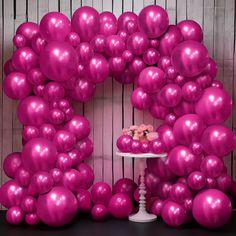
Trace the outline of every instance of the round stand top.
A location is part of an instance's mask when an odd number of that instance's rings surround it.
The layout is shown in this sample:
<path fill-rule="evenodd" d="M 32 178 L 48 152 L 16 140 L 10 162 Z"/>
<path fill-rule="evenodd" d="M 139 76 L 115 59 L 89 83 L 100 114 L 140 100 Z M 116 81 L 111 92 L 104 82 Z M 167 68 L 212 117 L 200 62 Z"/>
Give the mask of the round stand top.
<path fill-rule="evenodd" d="M 116 152 L 117 156 L 125 157 L 130 158 L 138 158 L 142 159 L 151 158 L 165 158 L 167 155 L 167 153 L 162 153 L 158 154 L 152 153 L 144 153 L 138 154 L 132 153 Z"/>

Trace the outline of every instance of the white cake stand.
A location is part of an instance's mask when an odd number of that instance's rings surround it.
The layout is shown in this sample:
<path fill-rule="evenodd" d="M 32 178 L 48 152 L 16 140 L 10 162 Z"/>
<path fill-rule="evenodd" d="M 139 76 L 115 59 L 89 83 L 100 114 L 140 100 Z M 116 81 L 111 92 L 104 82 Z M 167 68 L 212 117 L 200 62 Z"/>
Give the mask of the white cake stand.
<path fill-rule="evenodd" d="M 153 214 L 149 214 L 146 210 L 146 196 L 145 198 L 146 190 L 145 182 L 144 178 L 145 172 L 144 173 L 145 167 L 145 159 L 150 158 L 164 158 L 168 155 L 165 153 L 157 154 L 151 153 L 137 154 L 129 153 L 117 152 L 116 154 L 119 156 L 127 158 L 135 158 L 140 159 L 140 168 L 139 166 L 140 176 L 139 195 L 139 211 L 135 214 L 129 216 L 129 220 L 135 222 L 140 222 L 142 223 L 155 221 L 157 218 L 157 216 Z"/>

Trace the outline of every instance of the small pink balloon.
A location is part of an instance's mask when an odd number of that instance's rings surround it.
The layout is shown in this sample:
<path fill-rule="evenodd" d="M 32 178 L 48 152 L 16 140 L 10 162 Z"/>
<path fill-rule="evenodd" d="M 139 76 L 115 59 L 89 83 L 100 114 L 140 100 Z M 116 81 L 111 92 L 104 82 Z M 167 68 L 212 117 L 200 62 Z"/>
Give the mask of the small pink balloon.
<path fill-rule="evenodd" d="M 152 203 L 151 208 L 151 213 L 155 214 L 157 216 L 161 216 L 161 214 L 164 203 L 161 199 L 157 199 Z"/>
<path fill-rule="evenodd" d="M 64 187 L 65 187 L 71 191 L 77 191 L 77 189 L 81 188 L 82 181 L 82 177 L 80 173 L 78 173 L 80 172 L 74 169 L 69 169 L 71 170 L 66 171 L 63 176 L 63 179 L 62 179 Z"/>
<path fill-rule="evenodd" d="M 85 64 L 85 65 L 89 63 L 90 60 L 93 56 L 94 55 L 93 50 L 91 46 L 88 42 L 84 42 L 80 43 L 78 47 L 77 46 L 76 51 L 78 55 L 79 63 Z"/>
<path fill-rule="evenodd" d="M 70 32 L 67 36 L 65 40 L 67 42 L 71 45 L 71 46 L 76 47 L 80 44 L 80 38 L 78 34 L 74 32 Z"/>
<path fill-rule="evenodd" d="M 167 181 L 163 181 L 165 182 L 160 182 L 160 183 L 157 188 L 156 190 L 157 196 L 163 200 L 165 200 L 169 198 L 170 192 L 172 187 L 172 183 Z"/>
<path fill-rule="evenodd" d="M 121 37 L 122 40 L 126 43 L 129 37 L 129 32 L 128 34 L 127 30 L 119 30 L 117 33 L 118 36 Z"/>
<path fill-rule="evenodd" d="M 205 89 L 211 86 L 213 80 L 211 76 L 208 75 L 203 73 L 204 74 L 202 74 L 195 78 L 195 80 L 201 88 L 201 89 Z"/>
<path fill-rule="evenodd" d="M 76 167 L 77 166 L 84 160 L 84 155 L 82 155 L 82 154 L 78 149 L 74 149 L 69 152 L 68 153 L 68 154 L 70 157 L 72 161 L 72 166 Z"/>
<path fill-rule="evenodd" d="M 169 113 L 171 114 L 167 114 L 165 118 L 165 123 L 170 126 L 173 126 L 175 122 L 177 119 L 176 115 L 173 113 Z"/>
<path fill-rule="evenodd" d="M 129 37 L 127 41 L 127 49 L 132 53 L 135 55 L 141 55 L 148 49 L 149 43 L 147 36 L 144 33 L 140 32 L 136 32 L 129 36 Z"/>
<path fill-rule="evenodd" d="M 216 178 L 206 178 L 206 188 L 209 189 L 215 189 L 217 187 L 217 183 L 215 179 Z"/>
<path fill-rule="evenodd" d="M 39 97 L 43 97 L 43 91 L 45 87 L 45 86 L 43 83 L 42 85 L 38 85 L 33 87 L 33 91 L 35 95 Z"/>
<path fill-rule="evenodd" d="M 231 176 L 230 176 L 227 174 L 223 174 L 219 176 L 218 176 L 216 180 L 217 182 L 217 188 L 221 191 L 225 192 L 229 190 L 230 190 L 232 184 L 232 180 Z"/>
<path fill-rule="evenodd" d="M 77 194 L 76 195 L 78 206 L 78 210 L 84 212 L 89 212 L 91 210 L 92 206 L 92 204 L 90 194 L 87 190 L 82 189 L 78 189 L 80 190 L 77 190 Z"/>
<path fill-rule="evenodd" d="M 190 150 L 194 153 L 192 154 L 199 155 L 203 152 L 203 149 L 201 143 L 197 142 L 193 142 L 190 146 L 190 148 L 189 146 Z"/>
<path fill-rule="evenodd" d="M 23 167 L 19 167 L 16 172 L 15 175 L 15 177 L 14 177 L 16 181 L 21 185 L 19 186 L 26 187 L 30 184 L 31 175 L 29 171 L 28 171 Z"/>
<path fill-rule="evenodd" d="M 215 78 L 217 74 L 218 68 L 216 63 L 212 58 L 208 58 L 208 62 L 207 65 L 204 70 L 204 73 L 209 75 L 211 78 Z"/>
<path fill-rule="evenodd" d="M 111 35 L 107 37 L 105 43 L 105 51 L 108 56 L 121 56 L 123 52 L 125 49 L 125 44 L 123 40 L 120 36 L 116 35 Z"/>
<path fill-rule="evenodd" d="M 100 24 L 99 29 L 100 27 L 99 32 L 103 35 L 107 36 L 111 35 L 115 35 L 117 31 L 117 20 L 114 14 L 110 12 L 106 11 L 105 11 L 101 13 L 100 12 L 99 18 L 99 22 Z"/>
<path fill-rule="evenodd" d="M 42 84 L 46 81 L 46 77 L 43 74 L 39 68 L 33 68 L 28 72 L 27 76 L 27 80 L 33 85 L 38 85 Z"/>
<path fill-rule="evenodd" d="M 158 67 L 164 71 L 166 71 L 166 70 L 170 65 L 171 67 L 171 60 L 169 56 L 163 56 L 159 59 L 158 63 Z"/>
<path fill-rule="evenodd" d="M 188 176 L 187 181 L 189 187 L 194 190 L 199 190 L 203 189 L 206 185 L 206 178 L 204 174 L 201 172 L 199 171 L 195 171 L 193 172 Z"/>
<path fill-rule="evenodd" d="M 101 34 L 97 35 L 91 40 L 90 44 L 92 48 L 95 52 L 100 53 L 104 52 L 105 48 L 105 44 L 106 38 L 104 35 L 99 35 Z"/>
<path fill-rule="evenodd" d="M 40 54 L 43 49 L 44 49 L 47 44 L 46 40 L 40 35 L 35 35 L 32 39 L 31 46 L 34 51 L 38 54 Z"/>
<path fill-rule="evenodd" d="M 127 23 L 132 22 L 136 22 L 137 20 L 137 15 L 135 13 L 128 11 L 123 13 L 119 16 L 118 21 L 118 29 L 121 30 L 127 29 Z"/>
<path fill-rule="evenodd" d="M 59 153 L 57 156 L 57 160 L 56 167 L 64 172 L 64 171 L 69 170 L 72 166 L 72 160 L 68 154 L 66 153 Z"/>
<path fill-rule="evenodd" d="M 13 40 L 13 44 L 18 48 L 26 46 L 26 39 L 23 35 L 19 34 L 15 34 L 17 35 L 14 35 Z"/>
<path fill-rule="evenodd" d="M 202 95 L 200 86 L 195 82 L 191 81 L 186 83 L 185 83 L 182 88 L 182 95 L 185 100 L 189 102 L 194 102 L 198 100 L 201 96 Z"/>
<path fill-rule="evenodd" d="M 126 26 L 127 27 L 125 27 L 128 33 L 131 34 L 132 34 L 138 31 L 138 23 L 136 21 L 130 20 L 131 21 L 127 21 Z"/>
<path fill-rule="evenodd" d="M 129 69 L 130 73 L 138 76 L 140 73 L 146 66 L 144 62 L 141 58 L 137 57 L 135 57 L 130 63 L 128 66 L 128 71 Z"/>
<path fill-rule="evenodd" d="M 148 153 L 150 151 L 149 142 L 145 141 L 143 142 L 141 142 L 141 152 L 144 153 Z"/>
<path fill-rule="evenodd" d="M 59 152 L 67 152 L 73 149 L 76 143 L 76 139 L 74 134 L 68 131 L 64 130 L 59 130 L 55 135 L 53 141 L 54 144 Z"/>
<path fill-rule="evenodd" d="M 39 129 L 39 136 L 46 139 L 51 140 L 53 140 L 55 133 L 56 135 L 56 130 L 54 126 L 51 124 L 42 124 Z"/>
<path fill-rule="evenodd" d="M 170 196 L 171 200 L 172 200 L 178 203 L 184 203 L 187 198 L 191 197 L 191 192 L 187 185 L 181 183 L 177 183 L 173 185 L 172 186 L 172 187 L 170 191 Z"/>
<path fill-rule="evenodd" d="M 173 80 L 177 77 L 178 73 L 177 72 L 173 66 L 168 66 L 170 67 L 167 67 L 165 71 L 166 71 L 167 78 L 171 81 L 172 84 L 172 80 Z"/>
<path fill-rule="evenodd" d="M 163 143 L 160 139 L 154 139 L 156 140 L 152 140 L 149 145 L 150 146 L 150 150 L 152 153 L 159 154 L 164 153 L 166 149 L 165 148 L 164 144 Z"/>
<path fill-rule="evenodd" d="M 22 200 L 20 206 L 23 211 L 27 213 L 34 213 L 36 210 L 36 206 L 37 202 L 36 198 L 32 197 L 34 196 L 27 195 L 29 196 L 25 196 Z"/>
<path fill-rule="evenodd" d="M 78 142 L 77 141 L 76 147 L 80 152 L 81 153 L 81 157 L 84 159 L 86 159 L 90 157 L 93 152 L 93 144 L 91 140 L 92 139 L 89 139 L 88 137 L 84 139 Z"/>
<path fill-rule="evenodd" d="M 14 207 L 9 208 L 6 214 L 6 218 L 7 222 L 13 225 L 19 225 L 23 223 L 24 219 L 24 213 L 21 209 L 21 208 L 17 206 L 12 206 Z"/>
<path fill-rule="evenodd" d="M 15 71 L 15 69 L 12 64 L 12 60 L 10 59 L 8 60 L 4 63 L 4 69 L 3 67 L 4 71 L 4 75 L 6 76 Z"/>
<path fill-rule="evenodd" d="M 48 118 L 50 122 L 51 123 L 55 125 L 57 125 L 62 124 L 65 120 L 65 115 L 63 111 L 57 108 L 54 108 L 50 110 L 48 116 Z"/>
<path fill-rule="evenodd" d="M 133 60 L 134 56 L 129 50 L 125 50 L 122 54 L 122 58 L 126 61 L 124 62 L 131 62 Z"/>
<path fill-rule="evenodd" d="M 143 110 L 147 109 L 151 106 L 152 102 L 152 100 L 151 96 L 147 93 L 141 88 L 137 87 L 139 88 L 137 88 L 132 92 L 131 97 L 131 102 L 134 107 L 138 109 Z"/>
<path fill-rule="evenodd" d="M 107 217 L 108 213 L 108 209 L 106 208 L 107 207 L 101 204 L 97 204 L 95 205 L 94 205 L 91 211 L 91 215 L 93 220 L 99 221 L 103 220 Z"/>
<path fill-rule="evenodd" d="M 60 83 L 56 82 L 49 82 L 45 87 L 43 92 L 44 96 L 44 98 L 48 101 L 57 101 L 61 99 L 65 96 L 65 90 L 64 88 Z"/>
<path fill-rule="evenodd" d="M 17 170 L 22 164 L 21 153 L 19 152 L 13 152 L 6 156 L 3 161 L 3 169 L 5 174 L 10 178 L 14 178 L 14 176 Z"/>
<path fill-rule="evenodd" d="M 157 39 L 150 39 L 149 42 L 150 47 L 154 48 L 158 48 L 160 43 L 161 42 Z"/>
<path fill-rule="evenodd" d="M 63 176 L 63 172 L 60 170 L 56 168 L 54 168 L 50 170 L 50 174 L 52 178 L 55 185 L 60 184 L 61 184 L 61 181 Z"/>
<path fill-rule="evenodd" d="M 166 108 L 168 107 L 163 106 L 158 102 L 154 102 L 149 109 L 150 112 L 153 117 L 157 119 L 160 119 L 164 120 L 167 114 L 169 114 L 171 112 L 170 108 Z"/>
<path fill-rule="evenodd" d="M 33 226 L 38 224 L 40 220 L 39 219 L 38 215 L 35 213 L 28 213 L 30 214 L 26 214 L 25 219 L 26 223 L 29 225 Z"/>
<path fill-rule="evenodd" d="M 185 84 L 186 80 L 186 78 L 185 77 L 181 75 L 177 75 L 175 79 L 174 78 L 175 83 L 181 87 Z"/>
<path fill-rule="evenodd" d="M 124 135 L 120 136 L 117 140 L 116 144 L 118 148 L 121 152 L 129 152 L 131 151 L 132 137 L 129 135 Z"/>
<path fill-rule="evenodd" d="M 118 180 L 117 180 L 113 187 L 113 193 L 122 193 L 127 195 L 131 198 L 129 199 L 133 199 L 133 194 L 134 196 L 135 189 L 137 189 L 137 185 L 132 179 L 126 178 L 122 178 Z"/>
<path fill-rule="evenodd" d="M 219 80 L 213 80 L 211 84 L 211 88 L 212 87 L 223 89 L 223 87 L 224 87 L 222 82 Z"/>
<path fill-rule="evenodd" d="M 110 187 L 107 183 L 103 182 L 98 182 L 94 184 L 91 189 L 91 198 L 94 204 L 101 204 L 105 206 L 107 206 L 112 195 L 112 191 Z"/>
<path fill-rule="evenodd" d="M 121 72 L 125 69 L 126 65 L 126 64 L 125 60 L 121 57 L 111 57 L 109 60 L 109 67 L 112 73 L 117 73 Z"/>
<path fill-rule="evenodd" d="M 82 188 L 86 190 L 87 190 L 92 186 L 94 179 L 94 174 L 93 170 L 90 166 L 85 163 L 82 163 L 80 164 L 76 167 L 80 174 L 82 178 L 82 182 L 80 188 Z"/>

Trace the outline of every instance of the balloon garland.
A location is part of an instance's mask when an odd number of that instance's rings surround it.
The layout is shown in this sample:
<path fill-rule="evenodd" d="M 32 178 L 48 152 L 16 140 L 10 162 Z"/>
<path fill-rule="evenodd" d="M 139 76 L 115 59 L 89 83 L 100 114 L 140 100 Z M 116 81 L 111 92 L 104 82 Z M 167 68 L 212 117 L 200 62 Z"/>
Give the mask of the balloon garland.
<path fill-rule="evenodd" d="M 118 19 L 110 12 L 99 13 L 91 7 L 81 7 L 75 11 L 71 21 L 64 14 L 57 12 L 47 13 L 38 24 L 31 22 L 24 23 L 19 26 L 13 39 L 16 49 L 11 58 L 5 64 L 4 69 L 6 77 L 3 82 L 3 90 L 9 98 L 20 101 L 17 108 L 17 117 L 24 127 L 22 132 L 23 146 L 22 152 L 11 153 L 4 160 L 3 167 L 6 175 L 12 179 L 3 184 L 0 190 L 0 203 L 8 209 L 6 216 L 7 221 L 12 224 L 19 224 L 24 221 L 31 225 L 35 225 L 40 221 L 48 225 L 57 227 L 70 223 L 77 211 L 90 212 L 94 220 L 102 220 L 109 214 L 117 218 L 126 218 L 133 210 L 133 200 L 137 198 L 137 185 L 130 179 L 121 179 L 113 186 L 113 193 L 110 186 L 102 181 L 93 185 L 94 177 L 93 169 L 83 162 L 93 153 L 93 144 L 89 138 L 90 128 L 89 122 L 85 117 L 75 114 L 70 101 L 86 102 L 94 95 L 97 83 L 102 83 L 109 75 L 119 82 L 125 84 L 135 83 L 135 88 L 131 95 L 131 101 L 134 107 L 141 110 L 148 110 L 153 117 L 165 121 L 157 128 L 158 138 L 152 143 L 154 152 L 169 152 L 167 160 L 157 159 L 148 160 L 145 180 L 148 187 L 146 195 L 150 205 L 149 210 L 162 218 L 169 225 L 175 227 L 195 219 L 200 225 L 210 228 L 220 227 L 226 223 L 231 216 L 232 206 L 227 194 L 236 197 L 236 185 L 228 174 L 222 159 L 234 149 L 236 142 L 234 133 L 222 124 L 232 114 L 232 99 L 223 88 L 223 84 L 215 79 L 217 72 L 217 66 L 202 42 L 203 36 L 201 27 L 195 21 L 185 20 L 170 26 L 167 12 L 161 7 L 152 5 L 146 7 L 137 15 L 131 12 L 125 12 Z M 120 146 L 132 144 L 132 136 L 124 135 L 119 138 Z M 147 142 L 142 150 L 149 150 Z"/>

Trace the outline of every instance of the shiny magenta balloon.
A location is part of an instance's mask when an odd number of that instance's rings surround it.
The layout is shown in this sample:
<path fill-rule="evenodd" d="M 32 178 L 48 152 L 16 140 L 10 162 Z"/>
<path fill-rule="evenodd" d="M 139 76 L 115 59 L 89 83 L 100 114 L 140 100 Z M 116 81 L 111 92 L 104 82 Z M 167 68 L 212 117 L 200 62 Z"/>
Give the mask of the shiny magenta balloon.
<path fill-rule="evenodd" d="M 36 198 L 32 197 L 34 196 L 27 195 L 29 196 L 25 196 L 22 200 L 20 206 L 23 211 L 27 213 L 32 213 L 36 211 L 36 205 L 37 201 Z"/>
<path fill-rule="evenodd" d="M 166 116 L 167 115 L 171 112 L 170 108 L 168 108 L 164 106 L 163 106 L 158 102 L 154 102 L 149 109 L 150 113 L 153 117 L 157 119 L 161 119 L 164 120 Z"/>
<path fill-rule="evenodd" d="M 172 189 L 172 183 L 168 181 L 163 181 L 165 182 L 160 182 L 160 183 L 157 187 L 156 191 L 157 195 L 160 199 L 165 200 L 169 198 L 171 187 Z"/>
<path fill-rule="evenodd" d="M 203 152 L 203 149 L 201 143 L 197 142 L 192 142 L 194 143 L 190 144 L 189 149 L 190 147 L 190 150 L 194 153 L 192 154 L 199 155 Z"/>
<path fill-rule="evenodd" d="M 94 51 L 98 53 L 100 53 L 104 52 L 105 48 L 105 44 L 106 38 L 104 35 L 99 35 L 101 34 L 97 35 L 91 40 L 90 44 Z"/>
<path fill-rule="evenodd" d="M 151 193 L 152 196 L 157 196 L 158 194 L 157 195 L 158 189 L 159 184 L 160 186 L 160 178 L 156 176 L 156 175 L 152 173 L 147 170 L 146 169 L 145 176 L 145 183 L 147 188 Z"/>
<path fill-rule="evenodd" d="M 222 192 L 218 190 L 214 189 L 209 189 L 198 193 L 193 202 L 193 205 L 192 212 L 195 219 L 199 224 L 207 228 L 217 228 L 221 227 L 226 224 L 229 220 L 231 216 L 232 212 L 232 208 L 231 203 L 228 197 Z"/>
<path fill-rule="evenodd" d="M 13 43 L 17 48 L 24 47 L 26 44 L 26 39 L 23 35 L 19 34 L 15 34 L 17 35 L 14 35 L 13 39 Z"/>
<path fill-rule="evenodd" d="M 184 100 L 182 100 L 177 106 L 173 108 L 174 113 L 178 116 L 179 116 L 179 117 L 187 114 L 191 114 L 195 113 L 195 103 L 188 102 Z"/>
<path fill-rule="evenodd" d="M 75 167 L 79 165 L 84 160 L 84 156 L 82 154 L 79 150 L 75 148 L 76 149 L 74 149 L 69 152 L 68 153 L 68 154 L 70 157 L 72 161 L 72 166 Z"/>
<path fill-rule="evenodd" d="M 65 120 L 65 113 L 61 110 L 57 108 L 54 108 L 50 110 L 48 116 L 48 118 L 50 122 L 51 123 L 55 125 L 57 125 L 62 124 Z"/>
<path fill-rule="evenodd" d="M 211 87 L 215 87 L 218 88 L 223 89 L 223 87 L 224 87 L 222 82 L 219 80 L 213 80 L 211 84 Z"/>
<path fill-rule="evenodd" d="M 107 36 L 111 35 L 115 35 L 117 31 L 117 20 L 114 14 L 110 12 L 106 11 L 100 13 L 99 17 L 99 21 L 100 25 L 99 26 L 99 32 L 103 35 Z"/>
<path fill-rule="evenodd" d="M 43 84 L 46 80 L 45 74 L 44 76 L 43 74 L 39 68 L 32 68 L 27 74 L 27 79 L 29 82 L 30 83 L 33 85 L 38 85 Z"/>
<path fill-rule="evenodd" d="M 63 176 L 63 172 L 60 170 L 56 168 L 54 168 L 50 170 L 50 174 L 54 182 L 54 185 L 59 185 L 57 184 L 61 185 L 61 181 Z"/>
<path fill-rule="evenodd" d="M 105 53 L 109 56 L 121 56 L 123 52 L 125 49 L 125 43 L 122 38 L 118 35 L 111 35 L 107 37 L 105 43 Z"/>
<path fill-rule="evenodd" d="M 40 54 L 43 49 L 44 49 L 47 44 L 46 40 L 40 35 L 35 35 L 32 39 L 31 46 L 34 51 L 38 54 Z"/>
<path fill-rule="evenodd" d="M 3 165 L 3 169 L 5 174 L 10 178 L 14 178 L 14 176 L 17 170 L 22 164 L 21 153 L 19 152 L 14 152 L 12 153 L 11 153 L 4 158 Z"/>
<path fill-rule="evenodd" d="M 203 40 L 203 33 L 201 27 L 196 21 L 190 20 L 183 20 L 177 24 L 177 26 L 180 30 L 182 35 L 183 35 L 184 40 L 192 40 L 200 42 Z"/>
<path fill-rule="evenodd" d="M 150 151 L 149 142 L 145 141 L 143 142 L 141 142 L 141 152 L 144 153 L 148 153 Z"/>
<path fill-rule="evenodd" d="M 94 204 L 101 204 L 105 206 L 107 206 L 111 197 L 112 197 L 112 191 L 110 186 L 105 182 L 98 182 L 94 184 L 91 189 L 91 198 Z"/>
<path fill-rule="evenodd" d="M 160 53 L 154 48 L 150 48 L 146 50 L 143 55 L 143 61 L 148 65 L 153 65 L 157 63 L 159 61 L 160 57 Z"/>
<path fill-rule="evenodd" d="M 76 213 L 77 209 L 77 203 L 76 198 L 73 194 L 73 193 L 63 187 L 54 187 L 49 193 L 39 196 L 37 203 L 37 214 L 42 222 L 50 226 L 57 227 L 65 225 L 69 223 L 74 217 Z"/>
<path fill-rule="evenodd" d="M 185 222 L 186 216 L 186 212 L 184 208 L 180 204 L 176 203 L 173 201 L 167 201 L 164 205 L 162 209 L 162 211 L 161 215 L 164 222 L 168 225 L 172 227 L 176 227 L 181 225 Z"/>
<path fill-rule="evenodd" d="M 42 138 L 35 138 L 26 143 L 22 150 L 22 159 L 24 167 L 28 170 L 33 172 L 43 170 L 47 171 L 55 167 L 56 161 L 56 153 L 57 153 L 55 145 L 50 141 L 46 139 Z"/>
<path fill-rule="evenodd" d="M 160 139 L 156 139 L 151 141 L 150 142 L 149 147 L 151 152 L 157 154 L 165 153 L 166 149 L 165 150 L 165 145 L 163 143 Z"/>
<path fill-rule="evenodd" d="M 135 13 L 127 11 L 127 12 L 122 13 L 119 17 L 118 20 L 118 30 L 126 30 L 127 28 L 128 23 L 133 22 L 137 22 L 137 15 Z"/>
<path fill-rule="evenodd" d="M 164 204 L 163 200 L 159 199 L 157 199 L 152 203 L 151 208 L 151 210 L 150 210 L 152 214 L 154 214 L 158 216 L 161 216 L 162 209 Z"/>
<path fill-rule="evenodd" d="M 99 31 L 99 13 L 93 8 L 88 6 L 84 6 L 79 8 L 73 13 L 71 24 L 72 26 L 72 30 L 77 33 L 80 37 L 82 41 L 86 41 L 89 42 Z"/>
<path fill-rule="evenodd" d="M 47 42 L 54 41 L 64 41 L 66 37 L 70 32 L 71 30 L 70 21 L 67 16 L 60 12 L 50 12 L 46 14 L 45 14 L 41 20 L 39 25 L 40 29 L 40 32 L 43 37 Z"/>
<path fill-rule="evenodd" d="M 122 193 L 127 195 L 131 198 L 129 199 L 133 199 L 133 195 L 136 188 L 137 188 L 137 184 L 131 179 L 127 178 L 122 178 L 118 180 L 117 180 L 113 187 L 113 193 Z"/>
<path fill-rule="evenodd" d="M 6 214 L 6 218 L 7 222 L 13 225 L 19 225 L 23 223 L 24 219 L 24 213 L 21 209 L 21 208 L 17 206 L 12 206 L 14 207 L 9 208 Z"/>
<path fill-rule="evenodd" d="M 217 64 L 216 63 L 214 59 L 213 61 L 213 59 L 209 57 L 208 60 L 207 66 L 205 67 L 204 72 L 204 73 L 209 75 L 211 78 L 215 78 L 217 74 L 218 70 Z"/>
<path fill-rule="evenodd" d="M 108 208 L 109 212 L 113 217 L 118 218 L 127 218 L 130 214 L 132 211 L 132 202 L 128 195 L 127 195 L 123 193 L 116 193 L 116 194 L 112 196 L 109 202 Z"/>
<path fill-rule="evenodd" d="M 197 114 L 203 119 L 205 123 L 209 125 L 214 124 L 218 124 L 223 122 L 228 119 L 232 112 L 232 99 L 227 92 L 222 89 L 218 88 L 211 87 L 204 90 L 203 94 L 199 101 L 197 102 L 196 107 L 195 109 Z"/>
<path fill-rule="evenodd" d="M 60 100 L 61 99 L 65 96 L 65 90 L 64 88 L 60 83 L 56 82 L 49 82 L 45 87 L 43 91 L 43 95 L 45 99 L 46 100 L 51 102 Z"/>
<path fill-rule="evenodd" d="M 173 127 L 173 131 L 175 138 L 177 142 L 184 145 L 188 145 L 192 143 L 193 142 L 200 141 L 201 137 L 202 134 L 205 128 L 205 125 L 200 116 L 199 116 L 195 114 L 189 114 L 185 115 L 181 116 L 183 117 L 178 118 Z"/>
<path fill-rule="evenodd" d="M 172 186 L 172 187 L 170 191 L 170 196 L 171 200 L 172 200 L 178 203 L 183 203 L 187 198 L 191 197 L 191 192 L 187 185 L 182 183 L 177 183 L 173 185 Z"/>
<path fill-rule="evenodd" d="M 171 57 L 171 62 L 174 67 L 177 71 L 179 73 L 184 76 L 191 77 L 193 77 L 199 75 L 204 69 L 207 65 L 208 61 L 208 52 L 205 46 L 202 44 L 198 42 L 190 40 L 187 40 L 177 45 L 172 52 Z"/>
<path fill-rule="evenodd" d="M 132 137 L 129 135 L 124 135 L 120 136 L 117 140 L 116 144 L 118 149 L 122 152 L 129 152 L 131 151 Z"/>
<path fill-rule="evenodd" d="M 84 212 L 89 212 L 91 210 L 92 206 L 92 204 L 90 194 L 87 190 L 82 189 L 78 189 L 80 190 L 77 190 L 77 194 L 76 195 L 78 206 L 78 210 Z"/>
<path fill-rule="evenodd" d="M 138 17 L 138 23 L 140 31 L 144 33 L 150 38 L 156 38 L 162 35 L 167 29 L 169 24 L 169 20 L 167 12 L 161 7 L 156 5 L 151 5 L 144 7 L 141 11 Z"/>
<path fill-rule="evenodd" d="M 17 116 L 20 122 L 24 125 L 40 126 L 41 125 L 44 123 L 46 123 L 49 109 L 48 103 L 44 100 L 42 98 L 35 96 L 31 96 L 24 98 L 19 104 L 17 108 Z"/>
<path fill-rule="evenodd" d="M 197 78 L 196 76 L 195 80 L 197 83 L 201 88 L 201 89 L 205 89 L 211 86 L 213 80 L 212 77 L 207 74 L 201 73 L 203 74 L 200 74 Z"/>
<path fill-rule="evenodd" d="M 79 151 L 81 155 L 82 158 L 85 159 L 89 158 L 93 152 L 93 144 L 91 140 L 92 139 L 89 139 L 88 137 L 84 139 L 78 142 L 77 141 L 76 147 Z"/>
<path fill-rule="evenodd" d="M 134 59 L 134 55 L 128 50 L 126 50 L 122 53 L 122 57 L 125 61 L 126 62 L 130 62 Z"/>
<path fill-rule="evenodd" d="M 83 42 L 79 44 L 79 45 L 76 49 L 76 51 L 78 55 L 79 63 L 84 64 L 84 65 L 88 64 L 91 58 L 93 57 L 94 53 L 91 45 L 87 42 Z"/>
<path fill-rule="evenodd" d="M 76 143 L 76 139 L 75 135 L 71 132 L 64 130 L 59 130 L 55 135 L 53 141 L 54 144 L 58 151 L 59 152 L 67 152 L 73 149 Z"/>
<path fill-rule="evenodd" d="M 140 73 L 146 66 L 144 62 L 141 58 L 137 57 L 136 57 L 129 63 L 128 68 L 129 72 L 134 75 L 137 75 L 137 77 Z"/>
<path fill-rule="evenodd" d="M 82 181 L 82 177 L 80 173 L 78 173 L 80 172 L 74 169 L 71 169 L 65 172 L 62 180 L 64 187 L 65 187 L 71 191 L 75 192 L 76 190 L 77 192 L 77 189 L 81 188 Z"/>
<path fill-rule="evenodd" d="M 187 181 L 188 185 L 191 189 L 195 190 L 199 190 L 203 189 L 206 185 L 206 178 L 204 174 L 202 172 L 198 171 L 194 171 L 188 176 Z"/>
<path fill-rule="evenodd" d="M 72 166 L 72 160 L 68 154 L 66 153 L 59 153 L 57 156 L 57 162 L 56 164 L 57 168 L 63 171 L 65 171 L 71 168 Z"/>
<path fill-rule="evenodd" d="M 133 139 L 131 145 L 131 152 L 134 153 L 141 153 L 141 145 L 142 145 L 140 140 L 137 140 Z"/>
<path fill-rule="evenodd" d="M 148 49 L 149 43 L 147 36 L 144 33 L 140 32 L 136 32 L 129 36 L 129 37 L 127 41 L 127 49 L 132 53 L 135 55 L 141 55 Z"/>
<path fill-rule="evenodd" d="M 216 182 L 217 180 L 217 188 L 221 191 L 225 192 L 230 190 L 232 183 L 232 177 L 225 173 L 226 174 L 223 174 L 218 177 L 217 176 Z"/>
<path fill-rule="evenodd" d="M 14 177 L 16 181 L 21 185 L 19 186 L 26 187 L 30 184 L 31 175 L 30 172 L 23 167 L 19 167 L 16 172 L 15 175 L 15 177 Z"/>
<path fill-rule="evenodd" d="M 98 221 L 104 220 L 107 216 L 108 215 L 108 211 L 107 207 L 101 204 L 95 204 L 92 209 L 91 212 L 92 219 Z"/>
<path fill-rule="evenodd" d="M 201 88 L 198 83 L 194 82 L 195 81 L 192 81 L 185 83 L 182 88 L 182 96 L 186 101 L 191 102 L 195 102 L 200 98 L 202 94 L 201 92 Z"/>
<path fill-rule="evenodd" d="M 137 88 L 132 92 L 131 97 L 131 102 L 134 107 L 140 110 L 144 110 L 149 108 L 150 107 L 152 103 L 152 99 L 150 95 L 143 90 L 143 89 L 139 87 Z"/>
<path fill-rule="evenodd" d="M 168 79 L 169 79 L 169 82 L 172 83 L 174 79 L 178 76 L 178 74 L 174 67 L 172 66 L 168 66 L 170 67 L 167 67 L 165 71 Z"/>
<path fill-rule="evenodd" d="M 109 67 L 111 72 L 115 74 L 116 73 L 120 73 L 125 69 L 126 65 L 126 64 L 125 60 L 121 57 L 113 57 L 109 58 Z"/>
<path fill-rule="evenodd" d="M 30 214 L 26 214 L 25 218 L 25 222 L 29 225 L 33 225 L 31 226 L 36 225 L 40 222 L 38 221 L 40 221 L 38 215 L 35 213 L 28 213 Z"/>
<path fill-rule="evenodd" d="M 170 113 L 166 115 L 165 119 L 165 123 L 170 126 L 173 126 L 177 118 L 175 114 L 174 113 Z"/>
<path fill-rule="evenodd" d="M 56 132 L 56 131 L 55 127 L 51 124 L 42 124 L 39 129 L 39 137 L 41 137 L 49 140 L 53 140 L 54 136 Z"/>
<path fill-rule="evenodd" d="M 86 189 L 86 190 L 90 188 L 92 186 L 94 179 L 94 172 L 92 168 L 87 164 L 86 163 L 82 163 L 80 164 L 76 167 L 78 171 L 79 171 L 82 178 L 81 188 Z"/>
<path fill-rule="evenodd" d="M 56 41 L 52 41 L 44 48 L 40 54 L 39 63 L 40 63 L 40 67 L 42 71 L 46 76 L 52 80 L 60 82 L 68 79 L 74 75 L 76 73 L 78 61 L 76 52 L 74 48 L 67 43 L 63 42 Z"/>
<path fill-rule="evenodd" d="M 195 170 L 197 170 L 200 168 L 201 158 L 200 156 L 197 156 L 191 153 L 191 152 L 187 147 L 183 146 L 175 146 L 170 152 L 168 156 L 168 166 L 173 173 L 178 176 L 183 176 L 188 174 Z"/>
<path fill-rule="evenodd" d="M 70 32 L 67 36 L 65 40 L 67 42 L 71 45 L 71 46 L 76 47 L 80 44 L 80 38 L 78 34 L 74 32 Z"/>

